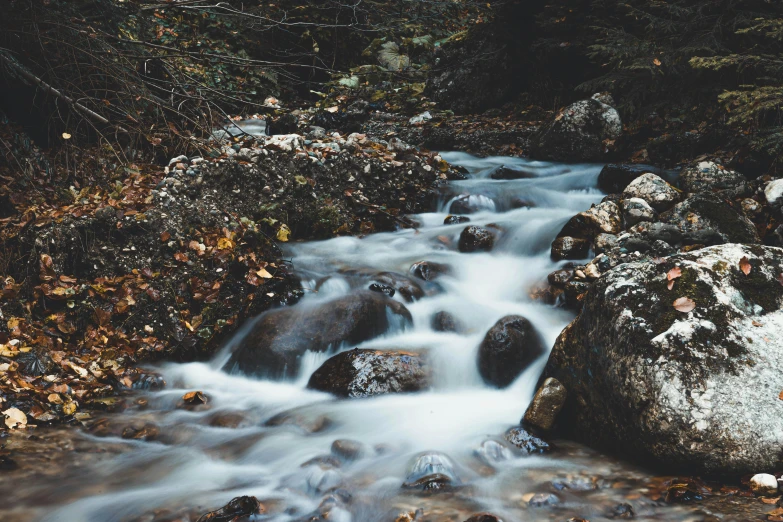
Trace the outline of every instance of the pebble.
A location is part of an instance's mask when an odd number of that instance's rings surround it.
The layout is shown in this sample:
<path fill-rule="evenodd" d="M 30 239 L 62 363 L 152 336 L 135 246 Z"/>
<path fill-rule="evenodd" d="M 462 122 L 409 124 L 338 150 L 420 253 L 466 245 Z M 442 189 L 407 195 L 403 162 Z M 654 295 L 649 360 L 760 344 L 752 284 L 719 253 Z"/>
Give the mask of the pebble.
<path fill-rule="evenodd" d="M 778 492 L 778 483 L 776 477 L 770 474 L 762 474 L 755 474 L 750 480 L 750 488 L 755 494 L 763 496 L 775 496 Z"/>

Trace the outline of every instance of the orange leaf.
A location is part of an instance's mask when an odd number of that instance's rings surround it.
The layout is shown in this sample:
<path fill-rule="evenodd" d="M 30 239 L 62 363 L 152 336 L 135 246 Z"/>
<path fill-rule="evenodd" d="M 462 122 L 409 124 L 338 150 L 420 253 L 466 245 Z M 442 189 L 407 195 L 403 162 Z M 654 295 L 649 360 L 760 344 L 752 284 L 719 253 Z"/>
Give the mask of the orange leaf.
<path fill-rule="evenodd" d="M 696 305 L 694 301 L 689 298 L 685 297 L 681 297 L 676 300 L 673 303 L 674 308 L 678 311 L 685 313 L 689 312 L 695 309 Z"/>
<path fill-rule="evenodd" d="M 682 271 L 680 267 L 673 267 L 667 274 L 667 278 L 670 282 L 671 281 L 682 276 Z"/>
<path fill-rule="evenodd" d="M 653 62 L 656 66 L 660 66 L 661 65 L 661 61 L 656 58 L 653 61 Z"/>
<path fill-rule="evenodd" d="M 162 234 L 161 232 L 160 238 L 162 242 L 167 242 L 170 238 L 171 236 L 169 232 L 165 231 Z"/>
<path fill-rule="evenodd" d="M 745 255 L 740 261 L 740 268 L 745 275 L 748 276 L 751 270 L 751 266 L 747 257 Z"/>

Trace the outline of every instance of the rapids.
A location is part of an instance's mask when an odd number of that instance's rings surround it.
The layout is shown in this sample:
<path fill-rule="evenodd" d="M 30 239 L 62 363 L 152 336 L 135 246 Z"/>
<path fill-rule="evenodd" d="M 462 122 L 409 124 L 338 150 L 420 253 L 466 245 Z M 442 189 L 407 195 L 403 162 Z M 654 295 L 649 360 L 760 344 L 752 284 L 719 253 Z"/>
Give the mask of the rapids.
<path fill-rule="evenodd" d="M 284 381 L 260 380 L 221 372 L 232 342 L 210 363 L 168 364 L 158 368 L 169 384 L 165 390 L 145 395 L 141 406 L 119 415 L 121 422 L 157 424 L 161 436 L 150 442 L 80 435 L 93 445 L 111 445 L 107 456 L 78 467 L 79 472 L 67 474 L 67 485 L 50 480 L 39 511 L 43 521 L 71 521 L 190 520 L 165 516 L 185 507 L 199 513 L 216 509 L 237 495 L 255 495 L 267 509 L 255 519 L 279 522 L 306 520 L 328 496 L 329 519 L 341 522 L 392 522 L 401 513 L 424 510 L 419 520 L 463 522 L 473 512 L 491 511 L 506 522 L 574 517 L 600 519 L 620 515 L 622 503 L 631 503 L 638 519 L 676 519 L 685 514 L 645 498 L 651 474 L 567 441 L 554 441 L 558 449 L 545 456 L 523 456 L 502 441 L 505 430 L 517 424 L 531 399 L 547 355 L 543 356 L 506 389 L 487 388 L 477 373 L 476 352 L 483 335 L 502 315 L 519 314 L 531 320 L 549 347 L 574 315 L 562 309 L 533 301 L 528 294 L 559 266 L 549 258 L 549 245 L 563 224 L 574 214 L 601 200 L 603 195 L 595 188 L 600 165 L 563 165 L 500 157 L 480 159 L 463 153 L 443 153 L 444 160 L 466 168 L 470 179 L 448 183 L 437 211 L 412 217 L 421 226 L 362 238 L 344 237 L 318 242 L 289 244 L 287 251 L 306 288 L 305 302 L 325 299 L 351 291 L 339 271 L 350 267 L 407 273 L 413 263 L 423 260 L 449 264 L 453 272 L 439 279 L 443 292 L 407 305 L 413 317 L 413 326 L 364 343 L 364 347 L 430 351 L 436 376 L 430 392 L 343 401 L 305 388 L 309 376 L 330 354 L 307 353 L 299 375 Z M 469 193 L 485 208 L 469 216 L 473 225 L 497 224 L 504 232 L 491 253 L 462 254 L 456 250 L 456 240 L 465 225 L 443 225 L 451 199 Z M 460 486 L 451 491 L 425 493 L 401 488 L 417 455 L 433 450 L 447 455 Z M 335 467 L 302 464 L 327 454 L 336 439 L 357 440 L 365 446 L 360 459 Z M 467 327 L 464 335 L 434 332 L 429 325 L 432 315 L 445 309 Z M 187 411 L 176 407 L 184 393 L 199 389 L 209 397 L 209 408 Z M 501 166 L 526 172 L 525 179 L 495 181 L 490 174 Z M 529 502 L 533 493 L 557 494 L 557 504 L 537 507 Z M 533 204 L 529 207 L 513 209 L 515 199 Z M 281 415 L 293 422 L 266 422 Z"/>

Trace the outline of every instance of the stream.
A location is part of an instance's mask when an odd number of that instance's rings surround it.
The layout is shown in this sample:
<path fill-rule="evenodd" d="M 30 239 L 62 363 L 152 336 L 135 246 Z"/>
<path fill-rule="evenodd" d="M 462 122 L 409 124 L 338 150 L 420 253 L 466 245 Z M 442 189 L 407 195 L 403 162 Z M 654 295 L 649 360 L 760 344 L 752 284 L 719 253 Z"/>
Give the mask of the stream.
<path fill-rule="evenodd" d="M 286 252 L 303 281 L 308 301 L 329 299 L 352 291 L 343 274 L 346 268 L 407 273 L 413 263 L 424 260 L 449 265 L 452 272 L 437 279 L 442 291 L 408 304 L 414 326 L 365 342 L 360 347 L 428 352 L 434 372 L 432 388 L 425 392 L 345 400 L 305 388 L 310 375 L 332 354 L 307 353 L 298 375 L 286 380 L 260 380 L 221 372 L 232 346 L 247 327 L 210 363 L 169 364 L 156 368 L 168 382 L 165 390 L 146 394 L 115 420 L 140 428 L 154 425 L 160 435 L 148 441 L 82 434 L 69 444 L 84 448 L 69 469 L 37 476 L 37 490 L 19 495 L 39 520 L 101 522 L 192 520 L 182 513 L 206 513 L 241 495 L 254 495 L 264 506 L 264 512 L 253 519 L 279 522 L 313 520 L 344 522 L 443 521 L 463 522 L 473 513 L 490 512 L 505 521 L 634 518 L 638 520 L 693 520 L 693 510 L 666 504 L 653 495 L 660 480 L 647 471 L 568 441 L 554 440 L 555 450 L 545 455 L 526 455 L 504 441 L 504 432 L 517 425 L 531 399 L 548 354 L 543 355 L 505 390 L 485 386 L 476 366 L 477 349 L 487 330 L 500 318 L 513 313 L 529 318 L 549 348 L 574 315 L 569 311 L 533 300 L 529 295 L 559 264 L 550 260 L 549 245 L 567 219 L 604 197 L 595 187 L 601 165 L 562 165 L 503 157 L 478 158 L 462 153 L 443 153 L 447 162 L 467 168 L 468 179 L 449 183 L 437 211 L 412 217 L 421 226 L 362 238 L 343 237 L 317 242 L 289 244 Z M 470 215 L 471 225 L 497 225 L 501 231 L 492 252 L 460 254 L 455 243 L 465 224 L 443 225 L 451 198 L 469 193 L 480 210 Z M 449 475 L 456 486 L 439 492 L 400 487 L 423 469 Z M 358 458 L 344 463 L 327 457 L 335 439 L 357 440 L 361 448 Z M 447 310 L 464 326 L 464 334 L 437 332 L 430 327 L 433 314 Z M 209 399 L 208 407 L 187 410 L 177 407 L 184 393 L 200 389 Z M 525 172 L 523 179 L 495 180 L 489 176 L 501 166 Z"/>

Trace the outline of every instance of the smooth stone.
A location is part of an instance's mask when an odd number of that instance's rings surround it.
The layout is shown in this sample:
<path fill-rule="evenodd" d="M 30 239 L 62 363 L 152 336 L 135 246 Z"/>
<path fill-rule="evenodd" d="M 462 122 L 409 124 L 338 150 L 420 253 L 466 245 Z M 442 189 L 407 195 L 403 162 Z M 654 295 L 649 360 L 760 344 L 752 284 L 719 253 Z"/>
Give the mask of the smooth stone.
<path fill-rule="evenodd" d="M 534 361 L 545 352 L 544 342 L 529 320 L 521 316 L 510 315 L 502 318 L 488 331 L 479 347 L 477 361 L 480 375 L 485 382 L 501 388 L 508 386 Z"/>
<path fill-rule="evenodd" d="M 551 378 L 546 378 L 543 383 L 536 393 L 521 422 L 525 425 L 530 425 L 536 427 L 545 431 L 549 431 L 553 426 L 558 414 L 565 403 L 567 395 L 566 389 L 557 379 Z"/>

